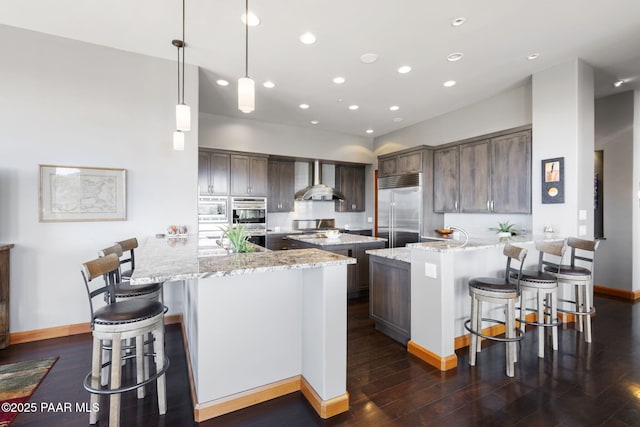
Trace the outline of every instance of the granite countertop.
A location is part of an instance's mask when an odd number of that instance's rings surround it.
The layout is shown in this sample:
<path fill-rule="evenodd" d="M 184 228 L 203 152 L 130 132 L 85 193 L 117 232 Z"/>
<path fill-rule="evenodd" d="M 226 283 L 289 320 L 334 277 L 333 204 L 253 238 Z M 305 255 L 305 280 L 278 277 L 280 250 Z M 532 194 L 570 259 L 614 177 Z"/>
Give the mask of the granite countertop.
<path fill-rule="evenodd" d="M 372 256 L 376 256 L 409 263 L 410 263 L 411 254 L 411 250 L 406 247 L 400 247 L 398 248 L 374 249 L 366 250 L 366 253 Z"/>
<path fill-rule="evenodd" d="M 558 241 L 564 239 L 560 236 L 556 236 L 552 238 L 548 238 L 542 235 L 538 236 L 526 235 L 520 235 L 518 236 L 506 237 L 502 238 L 494 237 L 471 237 L 466 245 L 462 245 L 463 241 L 451 239 L 446 239 L 436 242 L 430 242 L 410 243 L 406 245 L 409 248 L 434 252 L 455 252 L 475 250 L 494 247 L 501 247 L 508 243 L 516 245 L 521 244 L 529 244 L 539 240 L 554 241 Z"/>
<path fill-rule="evenodd" d="M 131 279 L 132 284 L 140 284 L 217 276 L 239 275 L 263 272 L 310 268 L 344 264 L 355 264 L 355 259 L 316 249 L 307 249 L 283 251 L 271 251 L 265 250 L 257 252 L 236 254 L 228 254 L 223 248 L 217 249 L 211 246 L 203 247 L 198 246 L 199 239 L 195 234 L 184 237 L 168 239 L 151 237 L 146 239 L 136 251 L 136 268 Z"/>
<path fill-rule="evenodd" d="M 382 238 L 343 233 L 334 238 L 329 238 L 321 233 L 314 233 L 316 234 L 298 235 L 293 235 L 287 236 L 287 238 L 304 242 L 321 247 L 323 246 L 344 245 L 360 243 L 381 242 L 387 241 L 383 238 Z"/>
<path fill-rule="evenodd" d="M 14 244 L 12 244 L 0 243 L 0 251 L 3 251 L 8 250 L 14 247 Z"/>

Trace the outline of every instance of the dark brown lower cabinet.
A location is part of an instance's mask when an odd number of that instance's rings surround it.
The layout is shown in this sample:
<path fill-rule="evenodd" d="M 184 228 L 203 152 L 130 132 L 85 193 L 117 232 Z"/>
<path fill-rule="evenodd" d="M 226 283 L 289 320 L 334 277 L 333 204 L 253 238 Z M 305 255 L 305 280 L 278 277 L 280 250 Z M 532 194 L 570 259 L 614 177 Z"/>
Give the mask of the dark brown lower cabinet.
<path fill-rule="evenodd" d="M 369 256 L 369 304 L 370 316 L 374 321 L 377 329 L 401 343 L 406 345 L 411 336 L 411 267 L 410 263 L 377 256 Z"/>

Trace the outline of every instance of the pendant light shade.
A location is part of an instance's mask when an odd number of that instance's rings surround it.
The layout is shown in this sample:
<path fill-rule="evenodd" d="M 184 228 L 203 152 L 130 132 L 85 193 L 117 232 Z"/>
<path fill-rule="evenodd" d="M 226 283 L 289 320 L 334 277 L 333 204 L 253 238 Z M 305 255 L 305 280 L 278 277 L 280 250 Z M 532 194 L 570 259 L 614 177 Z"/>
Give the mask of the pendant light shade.
<path fill-rule="evenodd" d="M 251 113 L 255 108 L 255 82 L 248 76 L 248 37 L 249 19 L 245 19 L 245 76 L 238 79 L 238 109 L 244 113 Z M 245 0 L 245 16 L 249 16 L 248 0 Z"/>
<path fill-rule="evenodd" d="M 244 113 L 251 113 L 255 108 L 255 84 L 254 80 L 248 77 L 243 77 L 238 80 L 238 109 Z"/>
<path fill-rule="evenodd" d="M 182 131 L 190 131 L 191 129 L 190 125 L 191 121 L 191 115 L 189 106 L 185 104 L 176 104 L 176 126 L 177 130 Z"/>
<path fill-rule="evenodd" d="M 173 149 L 176 151 L 184 151 L 184 142 L 185 144 L 184 132 L 177 130 L 179 131 L 174 131 L 173 136 Z"/>

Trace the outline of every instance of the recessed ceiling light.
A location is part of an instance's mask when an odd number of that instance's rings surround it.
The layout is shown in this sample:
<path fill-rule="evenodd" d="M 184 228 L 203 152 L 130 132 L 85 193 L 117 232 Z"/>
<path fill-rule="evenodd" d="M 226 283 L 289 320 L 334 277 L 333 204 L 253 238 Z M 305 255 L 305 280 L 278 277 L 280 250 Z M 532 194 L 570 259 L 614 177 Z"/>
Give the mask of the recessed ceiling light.
<path fill-rule="evenodd" d="M 355 110 L 359 109 L 359 106 L 357 105 L 350 105 L 348 108 L 351 110 Z"/>
<path fill-rule="evenodd" d="M 346 81 L 344 77 L 342 77 L 338 76 L 333 79 L 333 82 L 337 84 L 342 84 Z"/>
<path fill-rule="evenodd" d="M 317 120 L 311 120 L 310 123 L 314 125 L 316 125 L 320 122 Z"/>
<path fill-rule="evenodd" d="M 393 111 L 397 111 L 399 108 L 399 106 L 395 105 L 393 105 L 389 107 L 389 110 Z"/>
<path fill-rule="evenodd" d="M 538 58 L 540 54 L 538 53 L 532 53 L 527 56 L 528 61 L 529 60 L 533 60 Z"/>
<path fill-rule="evenodd" d="M 218 85 L 223 86 L 228 86 L 229 84 L 230 83 L 226 80 L 222 79 L 218 79 L 216 82 Z"/>
<path fill-rule="evenodd" d="M 316 37 L 313 33 L 309 32 L 306 32 L 299 37 L 300 41 L 305 44 L 312 44 L 316 42 Z"/>
<path fill-rule="evenodd" d="M 399 73 L 404 74 L 409 73 L 411 71 L 411 67 L 406 65 L 405 66 L 401 66 L 398 70 Z"/>
<path fill-rule="evenodd" d="M 445 82 L 442 84 L 446 87 L 450 87 L 455 86 L 457 82 L 454 80 L 450 80 Z"/>
<path fill-rule="evenodd" d="M 403 118 L 399 117 L 397 117 L 392 120 L 397 123 L 404 121 L 403 120 Z"/>
<path fill-rule="evenodd" d="M 613 86 L 617 88 L 618 87 L 619 87 L 625 83 L 625 80 L 619 80 L 615 82 L 614 81 Z"/>
<path fill-rule="evenodd" d="M 307 104 L 301 104 L 300 103 L 299 108 L 307 110 L 305 109 L 308 109 L 310 106 Z"/>
<path fill-rule="evenodd" d="M 265 81 L 263 84 L 264 87 L 270 89 L 275 87 L 275 84 L 271 81 Z"/>
<path fill-rule="evenodd" d="M 453 19 L 451 23 L 452 26 L 457 27 L 462 25 L 466 22 L 466 18 L 462 17 L 458 17 L 458 18 Z"/>
<path fill-rule="evenodd" d="M 464 56 L 463 53 L 457 52 L 456 53 L 452 53 L 447 56 L 447 60 L 451 62 L 454 62 L 460 60 Z"/>
<path fill-rule="evenodd" d="M 374 53 L 365 53 L 367 54 L 363 54 L 360 58 L 360 60 L 362 63 L 369 64 L 376 62 L 378 58 L 378 55 Z"/>
<path fill-rule="evenodd" d="M 367 129 L 365 132 L 368 134 L 371 134 L 375 131 L 372 129 Z"/>
<path fill-rule="evenodd" d="M 249 20 L 248 25 L 251 26 L 257 26 L 260 24 L 260 20 L 253 12 L 249 11 L 248 16 L 249 16 Z M 242 14 L 241 19 L 242 23 L 246 25 L 246 18 L 245 14 Z"/>

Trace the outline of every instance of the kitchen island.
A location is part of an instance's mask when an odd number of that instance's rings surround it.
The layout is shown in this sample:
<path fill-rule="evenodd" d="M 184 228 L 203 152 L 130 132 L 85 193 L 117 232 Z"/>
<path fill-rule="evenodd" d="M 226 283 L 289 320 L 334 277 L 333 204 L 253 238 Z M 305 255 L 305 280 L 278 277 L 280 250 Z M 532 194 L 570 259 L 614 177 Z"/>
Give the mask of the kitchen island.
<path fill-rule="evenodd" d="M 356 262 L 351 258 L 315 249 L 283 251 L 267 251 L 243 254 L 227 254 L 223 251 L 199 252 L 197 236 L 190 236 L 179 242 L 163 239 L 148 238 L 136 252 L 136 269 L 132 278 L 133 285 L 157 281 L 177 281 L 182 291 L 182 323 L 190 375 L 195 422 L 201 421 L 300 390 L 321 417 L 326 418 L 348 410 L 349 400 L 346 388 L 346 290 L 347 266 Z"/>
<path fill-rule="evenodd" d="M 343 233 L 335 237 L 328 237 L 323 233 L 314 233 L 310 234 L 295 234 L 287 236 L 287 239 L 294 241 L 297 247 L 306 248 L 316 248 L 350 257 L 356 258 L 357 264 L 348 267 L 347 290 L 349 298 L 356 297 L 362 295 L 366 295 L 369 289 L 369 263 L 366 251 L 371 249 L 384 248 L 386 239 L 361 235 Z"/>
<path fill-rule="evenodd" d="M 470 298 L 468 294 L 468 281 L 474 277 L 504 277 L 506 259 L 502 252 L 505 244 L 509 243 L 530 250 L 525 264 L 527 268 L 536 268 L 537 254 L 532 236 L 516 236 L 509 238 L 498 238 L 472 239 L 465 245 L 460 242 L 449 239 L 440 241 L 409 244 L 411 269 L 410 286 L 411 297 L 410 316 L 411 337 L 406 350 L 443 371 L 457 367 L 457 357 L 454 350 L 468 345 L 469 337 L 464 325 L 465 320 L 470 317 Z M 498 319 L 504 319 L 503 307 L 495 306 L 483 308 L 483 317 Z M 496 335 L 502 332 L 498 326 L 484 332 L 488 334 Z"/>

